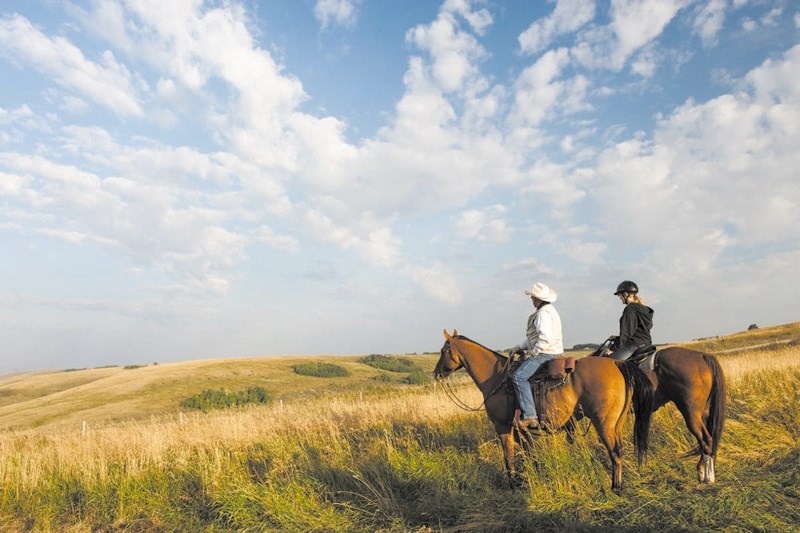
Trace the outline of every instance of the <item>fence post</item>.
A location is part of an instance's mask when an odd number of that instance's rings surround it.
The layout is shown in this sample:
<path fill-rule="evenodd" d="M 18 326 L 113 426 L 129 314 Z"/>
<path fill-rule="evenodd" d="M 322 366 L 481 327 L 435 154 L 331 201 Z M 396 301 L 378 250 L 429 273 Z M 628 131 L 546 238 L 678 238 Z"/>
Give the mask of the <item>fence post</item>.
<path fill-rule="evenodd" d="M 87 433 L 87 422 L 84 420 L 82 424 L 82 435 L 86 435 Z"/>

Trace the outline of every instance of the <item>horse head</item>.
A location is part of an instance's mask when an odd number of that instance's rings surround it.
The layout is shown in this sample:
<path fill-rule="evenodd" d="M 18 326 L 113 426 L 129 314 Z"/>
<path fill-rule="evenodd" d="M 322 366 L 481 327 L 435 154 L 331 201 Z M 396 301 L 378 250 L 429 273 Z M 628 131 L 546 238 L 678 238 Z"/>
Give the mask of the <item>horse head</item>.
<path fill-rule="evenodd" d="M 454 329 L 452 337 L 445 328 L 443 333 L 445 340 L 444 344 L 440 351 L 440 357 L 434 370 L 434 376 L 437 381 L 444 380 L 451 374 L 463 366 L 457 352 L 452 351 L 451 342 L 453 337 L 457 336 L 457 330 Z"/>

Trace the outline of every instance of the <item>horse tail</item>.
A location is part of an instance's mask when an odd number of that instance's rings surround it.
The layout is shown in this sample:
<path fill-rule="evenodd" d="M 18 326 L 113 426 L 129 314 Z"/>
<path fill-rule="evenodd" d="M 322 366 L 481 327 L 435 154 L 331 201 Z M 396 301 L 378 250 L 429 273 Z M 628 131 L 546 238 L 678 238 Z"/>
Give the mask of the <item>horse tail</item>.
<path fill-rule="evenodd" d="M 723 429 L 727 408 L 727 387 L 724 374 L 718 360 L 714 355 L 708 354 L 703 354 L 703 358 L 710 369 L 712 373 L 712 387 L 707 401 L 708 413 L 708 419 L 705 421 L 706 427 L 712 439 L 712 447 L 711 456 L 715 457 Z"/>
<path fill-rule="evenodd" d="M 633 393 L 632 403 L 635 420 L 633 434 L 633 441 L 637 456 L 637 461 L 641 464 L 645 457 L 649 447 L 650 430 L 654 401 L 654 391 L 652 383 L 646 375 L 637 364 L 626 361 L 619 361 L 617 364 L 625 379 L 626 385 Z"/>

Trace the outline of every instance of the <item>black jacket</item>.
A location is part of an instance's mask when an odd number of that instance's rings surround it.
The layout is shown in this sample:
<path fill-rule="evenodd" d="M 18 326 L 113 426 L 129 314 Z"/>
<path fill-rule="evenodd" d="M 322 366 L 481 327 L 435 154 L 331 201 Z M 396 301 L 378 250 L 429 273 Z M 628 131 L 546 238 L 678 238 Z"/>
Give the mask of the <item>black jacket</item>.
<path fill-rule="evenodd" d="M 644 305 L 637 303 L 629 303 L 624 309 L 620 321 L 619 347 L 650 345 L 652 342 L 650 333 L 653 323 L 653 309 Z"/>

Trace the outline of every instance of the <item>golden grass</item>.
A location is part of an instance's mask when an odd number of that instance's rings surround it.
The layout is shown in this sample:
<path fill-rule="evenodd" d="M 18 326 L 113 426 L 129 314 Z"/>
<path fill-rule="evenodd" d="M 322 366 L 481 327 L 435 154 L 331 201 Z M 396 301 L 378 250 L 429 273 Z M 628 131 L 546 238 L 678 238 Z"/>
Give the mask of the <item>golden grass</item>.
<path fill-rule="evenodd" d="M 368 391 L 374 388 L 387 388 L 373 379 L 384 372 L 359 362 L 360 356 L 318 356 L 314 357 L 264 357 L 206 360 L 154 365 L 132 369 L 120 367 L 63 372 L 47 372 L 20 374 L 0 380 L 0 429 L 22 429 L 36 427 L 76 427 L 86 421 L 93 426 L 113 424 L 132 419 L 140 419 L 168 414 L 178 415 L 181 401 L 206 389 L 242 390 L 254 386 L 264 387 L 275 400 L 304 398 L 332 393 Z M 325 379 L 295 374 L 291 366 L 307 362 L 330 362 L 347 369 L 351 375 L 345 378 Z M 432 371 L 436 355 L 406 356 L 427 372 Z M 396 382 L 402 374 L 389 373 Z"/>
<path fill-rule="evenodd" d="M 775 370 L 800 370 L 800 346 L 790 346 L 784 345 L 774 349 L 764 350 L 754 350 L 735 354 L 718 356 L 719 360 L 729 384 L 738 382 L 745 376 L 758 371 Z"/>
<path fill-rule="evenodd" d="M 35 486 L 44 473 L 57 469 L 83 479 L 102 479 L 107 476 L 109 465 L 124 464 L 133 476 L 142 469 L 161 468 L 190 461 L 197 449 L 213 450 L 241 448 L 251 442 L 306 436 L 323 432 L 330 436 L 375 426 L 391 427 L 396 422 L 425 424 L 455 417 L 485 417 L 483 413 L 466 413 L 453 404 L 439 386 L 427 386 L 372 394 L 364 401 L 357 394 L 317 397 L 292 401 L 278 401 L 269 406 L 220 411 L 205 414 L 196 412 L 153 417 L 148 420 L 131 420 L 97 428 L 90 424 L 85 435 L 81 424 L 5 432 L 0 443 L 0 484 L 8 486 L 9 476 L 15 476 L 14 483 L 23 486 Z M 763 350 L 735 356 L 719 357 L 728 381 L 733 386 L 744 377 L 758 371 L 800 369 L 800 348 L 787 347 L 779 350 Z M 481 402 L 479 391 L 464 374 L 454 375 L 454 391 L 467 405 L 478 406 Z M 491 448 L 499 457 L 499 448 Z"/>
<path fill-rule="evenodd" d="M 230 515 L 229 524 L 246 524 L 267 514 L 276 521 L 273 530 L 325 529 L 325 519 L 338 520 L 329 530 L 346 531 L 354 524 L 367 531 L 377 516 L 383 524 L 403 519 L 415 524 L 428 523 L 424 515 L 408 518 L 415 492 L 424 488 L 443 498 L 453 493 L 468 497 L 470 483 L 482 483 L 488 507 L 502 477 L 502 453 L 484 413 L 466 413 L 452 403 L 439 386 L 391 387 L 361 393 L 378 372 L 352 358 L 260 358 L 193 362 L 134 369 L 101 369 L 94 380 L 79 379 L 60 391 L 17 403 L 36 424 L 0 433 L 0 493 L 6 514 L 18 526 L 34 519 L 37 528 L 82 531 L 113 521 L 124 531 L 124 521 L 144 516 L 140 531 L 159 524 L 177 507 L 149 501 L 177 491 L 184 498 L 213 498 L 213 508 Z M 758 413 L 775 411 L 767 404 L 779 397 L 798 403 L 788 388 L 797 383 L 785 379 L 781 390 L 775 390 L 774 372 L 800 370 L 800 346 L 788 345 L 719 355 L 731 389 L 731 408 L 719 464 L 721 475 L 731 476 L 732 467 L 747 466 L 739 475 L 752 477 L 762 466 L 779 470 L 790 459 L 799 422 L 794 411 L 778 424 L 752 418 Z M 613 525 L 597 516 L 614 516 L 627 500 L 603 495 L 608 482 L 606 463 L 593 432 L 582 435 L 580 447 L 566 446 L 563 435 L 536 442 L 536 460 L 524 466 L 531 482 L 526 501 L 513 497 L 512 505 L 529 509 L 528 519 L 546 511 L 563 526 L 575 512 L 585 523 Z M 655 522 L 641 514 L 640 507 L 652 503 L 666 513 L 676 508 L 659 494 L 692 490 L 693 465 L 667 455 L 694 447 L 677 410 L 671 407 L 657 411 L 654 438 L 662 456 L 645 469 L 626 468 L 626 479 L 638 490 L 625 514 L 652 526 Z M 293 390 L 270 405 L 212 412 L 180 414 L 170 401 L 196 386 L 200 389 L 243 383 L 285 385 Z M 443 500 L 438 510 L 451 515 L 450 521 L 473 521 L 477 531 L 515 523 L 517 515 L 484 512 L 482 504 L 457 520 L 458 500 Z M 297 376 L 290 365 L 306 361 L 329 361 L 346 366 L 353 374 L 344 381 Z M 110 398 L 128 402 L 129 419 L 98 418 L 84 434 L 80 420 L 115 407 L 99 405 Z M 463 371 L 451 377 L 456 395 L 468 405 L 479 406 L 481 395 Z M 725 513 L 707 506 L 701 494 L 693 494 L 691 512 L 708 514 L 711 524 L 724 524 Z M 712 493 L 734 507 L 747 498 L 719 483 Z M 48 376 L 39 382 L 40 390 L 57 389 L 76 377 Z M 68 422 L 47 421 L 37 409 L 58 408 Z M 74 515 L 60 503 L 66 496 L 78 498 L 77 509 L 94 515 Z M 293 517 L 289 509 L 281 515 L 297 523 L 281 522 L 274 509 L 299 507 L 310 509 Z M 347 507 L 346 491 L 354 491 L 366 511 Z M 158 406 L 163 414 L 144 417 L 133 408 L 138 397 L 142 410 Z M 337 487 L 338 513 L 326 498 L 325 487 Z M 430 371 L 437 356 L 415 356 L 415 361 Z M 687 527 L 679 512 L 668 517 L 677 530 Z M 781 503 L 780 521 L 791 515 L 791 503 Z M 767 489 L 752 493 L 754 498 L 780 497 Z M 735 483 L 754 491 L 760 488 L 744 477 Z M 177 520 L 200 515 L 188 507 Z M 0 421 L 9 418 L 8 406 L 0 410 Z M 752 442 L 767 439 L 772 451 Z M 327 467 L 308 473 L 314 461 Z M 199 493 L 188 482 L 197 474 Z M 245 507 L 252 505 L 252 517 L 246 519 Z M 477 439 L 477 444 L 464 444 L 461 439 Z M 258 477 L 262 458 L 265 477 Z"/>
<path fill-rule="evenodd" d="M 405 391 L 388 392 L 381 396 L 374 395 L 363 401 L 359 398 L 317 397 L 295 402 L 277 402 L 268 406 L 153 418 L 147 421 L 134 420 L 96 429 L 89 425 L 85 435 L 82 426 L 32 429 L 6 432 L 0 442 L 0 486 L 12 484 L 23 488 L 36 486 L 47 473 L 57 469 L 64 475 L 85 480 L 102 480 L 107 477 L 109 466 L 123 464 L 132 477 L 149 468 L 163 469 L 172 466 L 185 464 L 193 458 L 198 449 L 209 450 L 237 449 L 254 442 L 314 435 L 325 433 L 332 437 L 351 431 L 376 426 L 391 427 L 395 422 L 422 423 L 460 416 L 481 416 L 463 412 L 447 399 L 440 387 L 427 386 Z M 455 389 L 460 399 L 477 406 L 481 401 L 479 391 L 462 379 Z"/>

